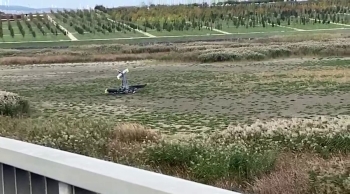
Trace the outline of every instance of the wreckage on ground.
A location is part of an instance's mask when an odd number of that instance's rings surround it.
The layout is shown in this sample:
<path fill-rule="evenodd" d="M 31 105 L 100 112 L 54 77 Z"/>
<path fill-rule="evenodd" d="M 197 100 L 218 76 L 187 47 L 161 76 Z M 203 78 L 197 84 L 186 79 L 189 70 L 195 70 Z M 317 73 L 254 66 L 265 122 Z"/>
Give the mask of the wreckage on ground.
<path fill-rule="evenodd" d="M 139 89 L 143 88 L 148 84 L 137 85 L 133 85 L 129 86 L 126 75 L 129 71 L 130 70 L 126 69 L 122 71 L 117 70 L 119 71 L 119 75 L 118 73 L 117 78 L 119 81 L 121 78 L 122 82 L 122 83 L 120 87 L 118 88 L 109 88 L 105 90 L 105 93 L 110 94 L 116 95 L 119 94 L 132 94 L 136 93 Z"/>

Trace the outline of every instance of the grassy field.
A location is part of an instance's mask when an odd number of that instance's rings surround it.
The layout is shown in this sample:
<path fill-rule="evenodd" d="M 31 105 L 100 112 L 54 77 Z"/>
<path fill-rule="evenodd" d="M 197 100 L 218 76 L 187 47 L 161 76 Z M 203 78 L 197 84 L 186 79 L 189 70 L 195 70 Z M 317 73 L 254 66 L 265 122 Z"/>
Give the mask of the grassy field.
<path fill-rule="evenodd" d="M 0 87 L 7 91 L 17 93 L 29 101 L 33 110 L 31 118 L 18 120 L 1 118 L 0 134 L 80 153 L 140 167 L 178 176 L 229 189 L 258 193 L 305 193 L 314 189 L 323 192 L 325 182 L 335 176 L 341 176 L 331 188 L 349 192 L 340 185 L 346 182 L 346 174 L 336 170 L 331 174 L 326 174 L 335 161 L 339 161 L 337 169 L 345 169 L 348 164 L 349 142 L 344 135 L 349 132 L 349 117 L 338 115 L 350 115 L 350 110 L 348 94 L 350 90 L 350 58 L 292 58 L 285 60 L 278 60 L 259 62 L 242 62 L 200 65 L 173 63 L 157 63 L 150 61 L 144 61 L 125 63 L 103 63 L 2 67 L 0 72 Z M 130 84 L 149 84 L 146 88 L 134 95 L 116 97 L 104 94 L 104 88 L 116 87 L 120 84 L 113 69 L 121 69 L 130 68 L 129 79 Z M 158 137 L 154 132 L 146 131 L 150 128 L 162 134 L 164 143 L 154 145 L 154 139 L 147 143 L 138 144 L 133 141 L 143 141 L 144 135 L 154 138 Z M 174 143 L 165 143 L 175 140 L 183 142 L 192 142 L 187 147 Z M 124 142 L 123 146 L 115 143 L 114 136 L 130 142 Z M 334 129 L 332 138 L 326 134 Z M 293 173 L 297 178 L 289 177 L 288 173 Z M 136 155 L 144 145 L 145 150 Z M 64 140 L 64 134 L 72 137 Z M 239 149 L 245 149 L 245 156 Z M 240 168 L 249 168 L 248 172 Z M 314 169 L 315 178 L 310 169 Z M 252 149 L 256 152 L 246 152 Z M 111 132 L 115 135 L 106 135 Z"/>
<path fill-rule="evenodd" d="M 178 36 L 195 35 L 193 36 L 199 35 L 203 35 L 220 34 L 224 34 L 219 32 L 218 32 L 208 29 L 203 28 L 203 29 L 200 30 L 196 29 L 192 29 L 180 31 L 169 31 L 171 32 L 166 31 L 148 30 L 147 32 L 153 35 L 158 37 L 165 36 Z"/>
<path fill-rule="evenodd" d="M 2 88 L 29 98 L 35 107 L 40 117 L 60 117 L 66 115 L 73 117 L 86 116 L 90 118 L 104 117 L 124 121 L 136 121 L 154 128 L 160 128 L 166 133 L 181 132 L 185 133 L 198 132 L 212 132 L 216 130 L 224 130 L 231 123 L 254 121 L 258 119 L 268 119 L 282 117 L 308 117 L 317 114 L 333 116 L 340 114 L 350 114 L 349 100 L 346 96 L 350 89 L 348 64 L 350 60 L 326 59 L 309 61 L 295 60 L 269 62 L 267 65 L 258 63 L 254 66 L 247 64 L 240 64 L 232 66 L 225 64 L 188 67 L 184 65 L 165 66 L 161 64 L 143 64 L 139 63 L 127 65 L 100 64 L 99 66 L 89 65 L 66 65 L 55 68 L 38 67 L 31 70 L 24 67 L 23 72 L 5 68 L 2 72 Z M 142 92 L 133 96 L 113 97 L 103 94 L 105 88 L 116 87 L 120 84 L 110 69 L 130 67 L 131 72 L 129 78 L 132 84 L 146 83 L 150 85 Z"/>
<path fill-rule="evenodd" d="M 328 29 L 345 28 L 350 28 L 350 25 L 346 26 L 338 24 L 311 24 L 307 25 L 291 23 L 289 26 L 290 27 L 299 29 L 304 30 L 311 30 Z M 284 25 L 287 26 L 289 25 Z"/>
<path fill-rule="evenodd" d="M 279 32 L 281 33 L 287 31 L 295 31 L 295 30 L 287 28 L 284 28 L 279 26 L 271 27 L 273 26 L 268 26 L 264 28 L 265 27 L 259 26 L 246 28 L 244 27 L 238 27 L 232 26 L 226 27 L 228 26 L 223 26 L 223 31 L 231 33 L 245 33 L 260 32 L 264 33 Z"/>
<path fill-rule="evenodd" d="M 97 45 L 120 44 L 142 44 L 146 45 L 153 44 L 168 42 L 175 42 L 173 43 L 182 42 L 209 41 L 222 41 L 236 41 L 239 39 L 256 39 L 260 38 L 264 39 L 270 37 L 281 36 L 285 36 L 287 37 L 296 35 L 300 37 L 304 35 L 310 35 L 308 31 L 302 32 L 304 31 L 288 31 L 288 29 L 284 32 L 277 31 L 263 32 L 264 33 L 258 32 L 235 34 L 222 34 L 218 35 L 218 32 L 215 32 L 216 35 L 205 35 L 201 36 L 195 35 L 191 36 L 186 36 L 158 37 L 152 38 L 144 36 L 144 37 L 123 38 L 103 39 L 85 39 L 76 41 L 72 41 L 68 39 L 64 41 L 50 41 L 52 40 L 39 41 L 35 40 L 27 42 L 4 42 L 0 44 L 0 48 L 6 49 L 27 48 L 37 48 L 62 47 L 92 45 L 90 44 Z M 329 35 L 331 32 L 335 34 L 343 34 L 345 35 L 350 32 L 350 30 L 342 29 L 338 29 L 330 31 L 316 31 L 312 33 L 316 37 Z M 87 34 L 88 37 L 92 35 Z M 72 35 L 76 35 L 75 33 Z"/>

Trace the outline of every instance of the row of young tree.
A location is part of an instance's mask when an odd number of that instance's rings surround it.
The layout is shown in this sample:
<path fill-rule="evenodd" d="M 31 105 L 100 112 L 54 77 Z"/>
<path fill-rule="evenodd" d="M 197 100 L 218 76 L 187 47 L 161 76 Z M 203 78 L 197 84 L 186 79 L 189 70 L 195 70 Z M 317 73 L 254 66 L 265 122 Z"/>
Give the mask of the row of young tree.
<path fill-rule="evenodd" d="M 87 10 L 82 10 L 72 11 L 62 10 L 64 11 L 51 12 L 56 18 L 72 28 L 78 33 L 82 35 L 86 33 L 94 33 L 92 34 L 100 33 L 104 34 L 108 33 L 112 33 L 121 32 L 126 33 L 132 31 L 135 33 L 135 30 L 124 24 L 125 23 L 115 22 L 107 18 L 105 14 L 100 14 L 95 11 Z"/>
<path fill-rule="evenodd" d="M 9 33 L 12 38 L 16 37 L 15 36 L 14 24 L 17 26 L 18 30 L 22 37 L 24 37 L 28 35 L 30 35 L 35 38 L 37 37 L 37 33 L 40 32 L 43 36 L 47 36 L 47 34 L 53 35 L 57 35 L 56 36 L 60 33 L 66 35 L 66 32 L 62 29 L 58 23 L 55 24 L 51 21 L 50 21 L 45 13 L 43 14 L 36 13 L 34 18 L 34 14 L 30 13 L 31 14 L 25 15 L 22 14 L 20 18 L 16 17 L 7 17 L 7 25 Z M 0 36 L 3 40 L 5 34 L 3 28 L 3 23 L 0 19 Z M 34 29 L 37 28 L 37 30 Z"/>
<path fill-rule="evenodd" d="M 0 18 L 0 38 L 4 39 L 3 38 L 4 34 L 2 25 L 2 21 Z M 1 18 L 1 14 L 0 16 Z"/>
<path fill-rule="evenodd" d="M 333 0 L 327 1 L 291 2 L 279 2 L 271 4 L 261 4 L 251 3 L 239 4 L 232 6 L 225 6 L 203 7 L 183 5 L 171 6 L 158 6 L 139 8 L 134 7 L 109 9 L 103 9 L 103 11 L 108 13 L 111 18 L 118 21 L 122 21 L 134 28 L 144 30 L 151 29 L 159 31 L 164 30 L 179 30 L 200 29 L 204 26 L 212 28 L 221 29 L 225 26 L 230 27 L 238 27 L 273 26 L 282 24 L 289 25 L 293 23 L 297 23 L 305 25 L 318 23 L 327 24 L 331 22 L 346 24 L 350 24 L 350 1 Z M 95 9 L 102 9 L 100 6 Z"/>

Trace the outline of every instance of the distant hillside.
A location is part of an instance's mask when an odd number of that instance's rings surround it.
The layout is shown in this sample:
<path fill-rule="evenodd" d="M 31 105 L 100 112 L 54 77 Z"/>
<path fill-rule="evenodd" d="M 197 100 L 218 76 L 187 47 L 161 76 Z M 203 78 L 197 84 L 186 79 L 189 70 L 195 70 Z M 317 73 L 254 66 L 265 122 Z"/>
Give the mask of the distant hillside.
<path fill-rule="evenodd" d="M 20 13 L 41 12 L 50 12 L 51 9 L 55 11 L 57 10 L 61 10 L 65 9 L 69 10 L 71 9 L 63 8 L 33 8 L 22 6 L 15 6 L 17 5 L 8 6 L 0 5 L 0 12 L 9 13 Z"/>

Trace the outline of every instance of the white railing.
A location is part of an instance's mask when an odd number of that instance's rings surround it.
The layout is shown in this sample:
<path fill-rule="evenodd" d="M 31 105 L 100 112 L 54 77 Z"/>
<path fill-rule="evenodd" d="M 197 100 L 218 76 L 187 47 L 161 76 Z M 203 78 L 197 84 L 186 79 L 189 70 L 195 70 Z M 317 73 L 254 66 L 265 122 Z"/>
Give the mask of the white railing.
<path fill-rule="evenodd" d="M 51 180 L 57 181 L 57 189 L 59 194 L 63 193 L 67 194 L 72 193 L 79 193 L 74 191 L 75 187 L 83 189 L 92 193 L 107 194 L 238 194 L 238 193 L 206 185 L 156 173 L 131 167 L 89 157 L 41 146 L 7 138 L 0 137 L 0 162 L 1 166 L 0 173 L 0 194 L 7 194 L 5 190 L 11 188 L 8 186 L 4 189 L 5 185 L 12 183 L 19 187 L 19 180 L 16 180 L 16 175 L 24 172 L 28 172 L 30 181 L 36 176 L 41 176 Z M 5 165 L 7 169 L 6 173 L 15 171 L 12 176 L 13 181 L 6 181 L 5 170 Z M 27 185 L 32 188 L 33 182 L 29 181 Z M 18 169 L 18 173 L 16 170 L 8 170 L 8 165 L 13 169 Z M 46 180 L 46 193 L 48 193 L 48 184 Z M 16 188 L 16 194 L 22 188 Z M 35 194 L 32 189 L 30 193 Z M 30 173 L 34 173 L 33 174 L 31 179 Z M 23 182 L 23 178 L 18 178 Z"/>

